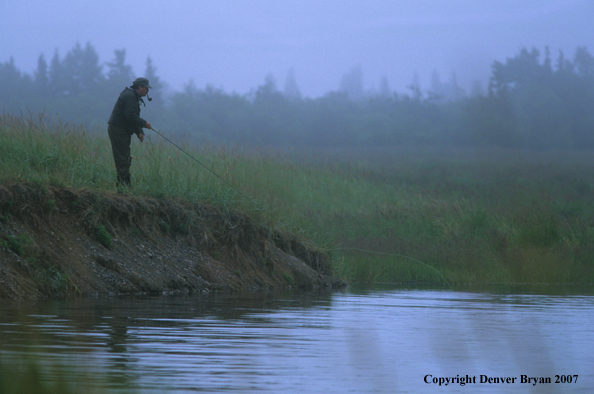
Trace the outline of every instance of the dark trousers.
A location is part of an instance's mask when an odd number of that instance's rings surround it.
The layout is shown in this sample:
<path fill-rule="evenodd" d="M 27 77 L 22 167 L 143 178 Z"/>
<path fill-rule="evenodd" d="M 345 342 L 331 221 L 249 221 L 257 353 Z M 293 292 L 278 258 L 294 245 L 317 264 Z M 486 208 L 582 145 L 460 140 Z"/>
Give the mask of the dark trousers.
<path fill-rule="evenodd" d="M 111 143 L 113 155 L 117 173 L 117 179 L 116 186 L 124 185 L 131 186 L 130 174 L 130 170 L 132 158 L 130 154 L 131 136 L 123 127 L 110 124 L 108 126 L 108 133 Z"/>

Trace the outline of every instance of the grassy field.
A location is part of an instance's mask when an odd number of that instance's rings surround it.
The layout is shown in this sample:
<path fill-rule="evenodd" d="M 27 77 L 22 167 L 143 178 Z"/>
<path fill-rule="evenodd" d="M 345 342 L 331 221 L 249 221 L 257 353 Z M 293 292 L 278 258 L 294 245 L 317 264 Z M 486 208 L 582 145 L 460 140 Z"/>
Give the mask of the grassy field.
<path fill-rule="evenodd" d="M 256 151 L 241 147 L 217 148 L 192 145 L 165 131 L 161 132 L 183 148 L 202 164 L 197 163 L 152 131 L 147 131 L 147 139 L 142 144 L 133 137 L 132 194 L 162 198 L 180 198 L 211 203 L 248 212 L 262 224 L 299 233 L 319 247 L 333 254 L 336 274 L 352 282 L 421 282 L 457 284 L 516 283 L 593 283 L 594 277 L 594 156 L 591 152 L 540 152 L 461 148 L 386 148 L 351 150 L 337 149 L 274 152 L 265 150 Z M 0 120 L 0 183 L 25 182 L 115 192 L 115 170 L 106 131 L 94 136 L 84 130 L 44 118 L 17 118 L 5 115 Z"/>

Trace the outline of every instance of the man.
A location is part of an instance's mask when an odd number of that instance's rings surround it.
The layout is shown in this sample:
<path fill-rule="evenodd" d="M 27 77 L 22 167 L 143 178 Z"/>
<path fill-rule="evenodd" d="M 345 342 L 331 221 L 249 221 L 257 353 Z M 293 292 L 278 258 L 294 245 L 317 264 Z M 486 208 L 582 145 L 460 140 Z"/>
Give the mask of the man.
<path fill-rule="evenodd" d="M 117 179 L 116 186 L 127 186 L 131 187 L 130 172 L 131 161 L 130 148 L 132 134 L 136 134 L 142 143 L 144 139 L 144 134 L 142 128 L 152 129 L 151 124 L 140 117 L 140 103 L 145 104 L 141 97 L 146 96 L 150 88 L 148 79 L 139 76 L 133 83 L 131 87 L 126 87 L 122 92 L 116 102 L 108 122 L 108 132 L 111 143 L 117 174 Z"/>

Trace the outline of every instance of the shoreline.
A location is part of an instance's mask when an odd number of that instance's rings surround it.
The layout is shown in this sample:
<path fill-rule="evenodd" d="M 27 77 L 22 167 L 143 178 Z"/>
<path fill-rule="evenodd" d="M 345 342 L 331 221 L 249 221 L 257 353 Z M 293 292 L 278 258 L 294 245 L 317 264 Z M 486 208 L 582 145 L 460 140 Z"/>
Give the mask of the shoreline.
<path fill-rule="evenodd" d="M 85 297 L 90 296 L 208 292 L 231 292 L 251 290 L 339 288 L 346 286 L 346 282 L 332 276 L 330 256 L 311 247 L 295 235 L 274 230 L 258 225 L 247 215 L 240 212 L 222 211 L 211 205 L 172 199 L 159 199 L 112 193 L 25 184 L 0 185 L 0 298 L 33 298 L 59 296 Z"/>

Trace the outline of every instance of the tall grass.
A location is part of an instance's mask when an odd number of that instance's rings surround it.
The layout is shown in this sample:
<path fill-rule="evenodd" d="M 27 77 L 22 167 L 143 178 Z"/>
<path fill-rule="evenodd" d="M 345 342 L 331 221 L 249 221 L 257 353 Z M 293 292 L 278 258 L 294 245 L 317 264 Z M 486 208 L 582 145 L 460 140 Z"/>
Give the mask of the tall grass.
<path fill-rule="evenodd" d="M 5 114 L 0 121 L 0 161 L 4 170 L 0 176 L 1 182 L 20 181 L 37 182 L 106 191 L 115 189 L 115 172 L 110 144 L 106 135 L 90 135 L 86 131 L 75 126 L 62 125 L 59 121 L 50 120 L 42 115 L 36 118 L 13 117 Z M 226 188 L 205 172 L 197 171 L 179 151 L 173 149 L 162 140 L 156 140 L 149 134 L 146 143 L 140 144 L 138 140 L 132 143 L 132 174 L 134 189 L 126 191 L 132 194 L 147 195 L 162 197 L 180 197 L 192 199 L 220 198 L 226 194 Z M 192 153 L 214 171 L 225 172 L 230 162 L 218 152 L 193 150 Z"/>
<path fill-rule="evenodd" d="M 133 140 L 132 188 L 128 194 L 209 202 L 227 209 L 240 209 L 249 213 L 262 224 L 299 233 L 334 255 L 335 273 L 352 281 L 381 282 L 429 282 L 454 284 L 473 283 L 591 283 L 594 279 L 594 157 L 588 152 L 539 152 L 467 149 L 387 149 L 268 152 L 235 147 L 226 149 L 193 145 L 166 131 L 162 131 L 210 170 L 222 178 L 224 182 L 156 134 L 148 131 L 144 144 Z M 0 121 L 0 182 L 33 182 L 110 192 L 115 190 L 115 170 L 106 133 L 91 135 L 82 129 L 49 121 L 46 117 L 27 118 L 4 115 Z"/>

